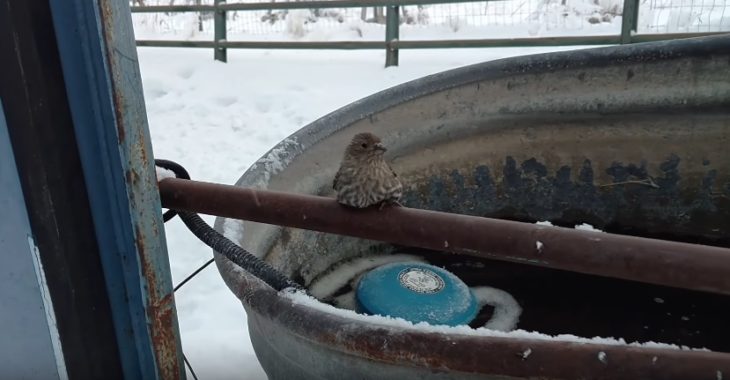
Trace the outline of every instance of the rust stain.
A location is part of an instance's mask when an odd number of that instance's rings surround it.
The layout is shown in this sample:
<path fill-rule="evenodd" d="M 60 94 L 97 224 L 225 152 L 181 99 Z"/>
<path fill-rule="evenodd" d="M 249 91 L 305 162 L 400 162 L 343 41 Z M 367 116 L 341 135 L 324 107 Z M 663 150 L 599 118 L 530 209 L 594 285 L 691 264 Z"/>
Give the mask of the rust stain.
<path fill-rule="evenodd" d="M 140 157 L 143 163 L 145 163 L 145 164 L 149 162 L 147 152 L 144 136 L 145 135 L 140 133 L 137 137 L 137 145 L 138 143 L 137 151 L 141 153 Z"/>
<path fill-rule="evenodd" d="M 101 17 L 101 24 L 102 32 L 107 43 L 107 58 L 110 65 L 110 70 L 113 80 L 111 84 L 112 90 L 112 95 L 115 107 L 116 125 L 119 142 L 121 145 L 126 138 L 126 133 L 124 120 L 123 107 L 125 103 L 122 92 L 116 90 L 115 83 L 120 83 L 119 71 L 115 64 L 114 57 L 110 49 L 114 39 L 113 35 L 114 27 L 108 23 L 112 22 L 114 12 L 112 8 L 112 2 L 107 0 L 99 1 Z"/>
<path fill-rule="evenodd" d="M 141 271 L 146 281 L 147 301 L 147 317 L 150 324 L 151 337 L 158 369 L 161 379 L 179 379 L 180 371 L 177 355 L 176 335 L 174 329 L 174 298 L 172 292 L 161 297 L 158 293 L 160 287 L 154 266 L 149 260 L 142 233 L 139 226 L 136 226 L 136 243 L 139 254 Z"/>
<path fill-rule="evenodd" d="M 127 183 L 131 185 L 136 185 L 139 179 L 139 175 L 136 170 L 132 169 L 128 169 L 125 173 L 125 178 Z M 135 200 L 129 200 L 132 202 Z"/>
<path fill-rule="evenodd" d="M 171 293 L 162 298 L 159 302 L 151 303 L 148 308 L 148 315 L 152 324 L 152 339 L 156 357 L 162 379 L 178 379 L 179 371 L 176 353 L 176 337 L 172 328 L 174 315 L 172 306 L 173 302 L 173 297 Z"/>
<path fill-rule="evenodd" d="M 119 142 L 121 144 L 123 143 L 126 137 L 126 132 L 124 128 L 124 125 L 122 121 L 123 117 L 118 105 L 122 104 L 122 100 L 118 99 L 121 95 L 120 96 L 118 92 L 114 92 L 114 98 L 116 107 L 117 125 L 116 123 Z"/>

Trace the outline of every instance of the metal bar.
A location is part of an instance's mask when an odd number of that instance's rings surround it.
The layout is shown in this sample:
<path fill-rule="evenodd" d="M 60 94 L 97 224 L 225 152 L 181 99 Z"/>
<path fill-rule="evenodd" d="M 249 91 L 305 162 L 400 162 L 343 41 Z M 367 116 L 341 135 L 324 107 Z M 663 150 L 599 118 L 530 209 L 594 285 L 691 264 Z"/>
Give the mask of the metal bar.
<path fill-rule="evenodd" d="M 382 49 L 386 44 L 381 41 L 352 41 L 322 42 L 310 42 L 290 41 L 270 42 L 262 41 L 258 42 L 236 41 L 226 41 L 220 45 L 230 48 L 277 49 L 301 49 L 303 45 L 305 49 L 331 49 L 346 50 L 369 49 Z M 272 44 L 270 48 L 266 46 Z"/>
<path fill-rule="evenodd" d="M 157 13 L 180 12 L 216 12 L 216 5 L 172 5 L 168 6 L 162 5 L 156 5 L 154 6 L 134 6 L 130 7 L 131 13 Z"/>
<path fill-rule="evenodd" d="M 182 48 L 215 48 L 217 45 L 215 41 L 194 41 L 172 40 L 136 40 L 136 46 L 141 47 L 159 47 Z"/>
<path fill-rule="evenodd" d="M 574 37 L 519 38 L 509 39 L 473 39 L 451 40 L 425 40 L 409 41 L 397 40 L 390 42 L 391 47 L 399 49 L 469 48 L 500 47 L 576 46 L 585 45 L 591 46 L 620 44 L 620 36 L 576 36 Z M 136 46 L 149 47 L 213 48 L 220 46 L 227 48 L 265 49 L 332 49 L 343 50 L 382 49 L 386 47 L 387 42 L 373 41 L 335 41 L 331 42 L 285 41 L 225 41 L 217 44 L 213 41 L 185 41 L 163 40 L 138 40 Z M 644 34 L 631 36 L 631 41 L 635 43 L 687 38 L 725 34 L 728 32 L 709 32 L 705 33 Z"/>
<path fill-rule="evenodd" d="M 399 16 L 400 6 L 386 6 L 386 38 L 385 36 L 386 43 L 386 60 L 385 67 L 398 66 L 398 58 L 399 54 L 398 49 L 393 43 L 398 41 L 399 37 Z"/>
<path fill-rule="evenodd" d="M 678 39 L 693 38 L 707 36 L 722 35 L 726 35 L 730 34 L 729 32 L 702 32 L 700 33 L 678 33 L 656 34 L 636 34 L 631 37 L 631 42 L 634 43 L 652 42 Z"/>
<path fill-rule="evenodd" d="M 227 62 L 227 52 L 226 47 L 219 45 L 227 40 L 226 35 L 227 31 L 226 22 L 226 10 L 220 9 L 220 5 L 225 4 L 225 0 L 214 0 L 215 7 L 217 8 L 214 15 L 214 39 L 215 43 L 214 52 L 214 59 L 223 62 Z"/>
<path fill-rule="evenodd" d="M 159 40 L 141 40 L 137 42 L 137 46 L 161 47 L 210 48 L 214 48 L 217 46 L 228 48 L 267 49 L 329 49 L 348 50 L 371 49 L 382 49 L 387 45 L 382 41 L 323 42 L 275 41 L 277 42 L 257 41 L 226 41 L 218 43 L 211 41 L 181 41 Z"/>
<path fill-rule="evenodd" d="M 632 42 L 632 33 L 636 33 L 636 28 L 638 16 L 638 0 L 624 0 L 623 12 L 620 43 L 623 44 L 627 44 Z"/>
<path fill-rule="evenodd" d="M 619 40 L 617 36 L 572 36 L 568 37 L 521 38 L 487 39 L 471 39 L 449 40 L 412 40 L 408 41 L 398 40 L 392 44 L 398 48 L 408 49 L 458 48 L 497 47 L 516 47 L 549 46 L 593 45 L 607 45 L 618 44 Z"/>
<path fill-rule="evenodd" d="M 620 36 L 571 36 L 569 37 L 520 38 L 506 39 L 473 39 L 451 40 L 421 40 L 407 41 L 399 40 L 393 42 L 393 45 L 401 49 L 422 49 L 445 48 L 467 48 L 490 47 L 529 47 L 552 46 L 591 45 L 613 45 L 621 43 Z M 728 32 L 708 32 L 704 33 L 685 33 L 663 34 L 651 34 L 635 35 L 631 36 L 631 43 L 659 41 L 725 34 Z"/>
<path fill-rule="evenodd" d="M 213 12 L 219 8 L 228 11 L 265 10 L 281 10 L 302 9 L 325 8 L 351 8 L 385 6 L 396 6 L 457 3 L 482 2 L 478 0 L 330 0 L 319 0 L 315 1 L 287 2 L 236 3 L 223 4 L 218 7 L 214 5 L 183 5 L 161 6 L 135 6 L 130 8 L 132 13 L 187 12 Z"/>
<path fill-rule="evenodd" d="M 730 249 L 660 240 L 578 230 L 400 207 L 377 209 L 355 210 L 339 205 L 334 199 L 316 196 L 250 189 L 218 184 L 166 178 L 159 183 L 161 198 L 164 207 L 276 225 L 280 225 L 383 241 L 408 246 L 438 250 L 621 279 L 730 295 Z"/>

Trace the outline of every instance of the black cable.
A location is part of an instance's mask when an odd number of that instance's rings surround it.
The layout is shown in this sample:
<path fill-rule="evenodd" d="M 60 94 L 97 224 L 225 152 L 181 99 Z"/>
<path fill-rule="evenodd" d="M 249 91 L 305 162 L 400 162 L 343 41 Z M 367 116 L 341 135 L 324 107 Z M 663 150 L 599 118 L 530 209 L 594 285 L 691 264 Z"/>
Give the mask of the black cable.
<path fill-rule="evenodd" d="M 200 272 L 213 262 L 215 261 L 212 257 L 211 259 L 201 266 L 196 270 L 193 272 L 180 283 L 176 286 L 174 287 L 173 291 L 175 292 L 194 277 Z"/>
<path fill-rule="evenodd" d="M 191 212 L 170 210 L 164 214 L 164 222 L 168 221 L 176 214 L 180 216 L 184 223 L 192 233 L 207 245 L 223 255 L 242 268 L 265 282 L 277 291 L 291 287 L 301 290 L 302 286 L 294 282 L 267 263 L 234 243 L 211 227 L 196 214 Z M 188 172 L 181 165 L 169 160 L 155 159 L 155 165 L 174 172 L 177 178 L 190 179 Z M 211 259 L 175 287 L 175 291 L 191 279 L 212 262 Z"/>
<path fill-rule="evenodd" d="M 191 373 L 194 379 L 194 380 L 198 380 L 197 376 L 187 358 L 183 353 L 183 357 L 185 364 Z"/>
<path fill-rule="evenodd" d="M 262 280 L 273 288 L 278 291 L 290 287 L 302 290 L 302 286 L 294 282 L 267 263 L 234 243 L 212 228 L 195 213 L 184 211 L 178 211 L 178 214 L 188 228 L 203 242 L 248 272 Z"/>
<path fill-rule="evenodd" d="M 270 265 L 234 243 L 208 225 L 195 213 L 184 211 L 169 210 L 163 214 L 163 221 L 167 222 L 177 214 L 192 233 L 207 245 L 222 254 L 234 263 L 265 282 L 277 291 L 287 288 L 303 289 L 301 285 L 294 282 L 282 274 Z M 155 159 L 155 165 L 174 172 L 177 178 L 190 179 L 188 172 L 180 165 L 172 161 L 160 159 Z M 212 263 L 215 259 L 210 259 L 187 277 L 173 289 L 174 293 Z M 184 362 L 195 380 L 199 380 L 187 358 L 183 353 Z"/>

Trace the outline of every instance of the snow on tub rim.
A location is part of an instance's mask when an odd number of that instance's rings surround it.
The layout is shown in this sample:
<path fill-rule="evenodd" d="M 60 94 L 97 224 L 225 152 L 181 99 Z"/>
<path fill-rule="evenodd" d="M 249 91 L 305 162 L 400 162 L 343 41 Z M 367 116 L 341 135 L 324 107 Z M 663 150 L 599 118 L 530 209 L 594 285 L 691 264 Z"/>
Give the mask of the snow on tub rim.
<path fill-rule="evenodd" d="M 403 201 L 407 206 L 536 222 L 548 220 L 562 226 L 590 225 L 601 230 L 730 246 L 730 157 L 725 153 L 730 136 L 730 84 L 725 77 L 730 54 L 730 36 L 711 37 L 517 57 L 470 66 L 425 77 L 370 96 L 323 117 L 284 140 L 245 173 L 236 185 L 331 196 L 331 182 L 344 146 L 355 133 L 369 131 L 379 135 L 389 149 L 386 157 L 408 186 Z M 623 282 L 511 263 L 478 261 L 479 266 L 445 259 L 437 253 L 420 252 L 431 264 L 448 266 L 468 283 L 486 278 L 491 285 L 512 293 L 524 309 L 517 329 L 540 331 L 500 333 L 481 329 L 424 326 L 335 310 L 299 294 L 277 293 L 216 254 L 216 263 L 226 283 L 246 308 L 251 339 L 261 364 L 271 379 L 369 378 L 380 379 L 507 379 L 530 378 L 561 379 L 718 379 L 730 373 L 730 338 L 726 323 L 730 302 L 723 296 Z M 393 254 L 397 248 L 375 242 L 219 218 L 215 227 L 298 282 L 309 284 L 339 262 L 367 254 Z M 656 337 L 713 351 L 680 349 L 646 341 L 668 341 Z M 643 326 L 635 322 L 648 314 L 652 323 Z M 560 335 L 565 327 L 584 338 Z M 699 323 L 703 329 L 687 329 Z"/>

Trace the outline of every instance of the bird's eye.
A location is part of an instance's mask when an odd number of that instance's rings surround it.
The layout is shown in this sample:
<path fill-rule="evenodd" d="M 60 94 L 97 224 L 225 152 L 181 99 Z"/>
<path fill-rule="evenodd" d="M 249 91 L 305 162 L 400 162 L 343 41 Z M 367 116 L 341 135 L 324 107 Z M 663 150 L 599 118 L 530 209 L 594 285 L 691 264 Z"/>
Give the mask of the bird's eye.
<path fill-rule="evenodd" d="M 362 148 L 367 148 L 368 144 L 367 146 L 367 143 L 363 143 L 362 145 L 361 143 Z"/>

